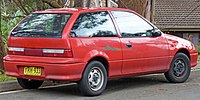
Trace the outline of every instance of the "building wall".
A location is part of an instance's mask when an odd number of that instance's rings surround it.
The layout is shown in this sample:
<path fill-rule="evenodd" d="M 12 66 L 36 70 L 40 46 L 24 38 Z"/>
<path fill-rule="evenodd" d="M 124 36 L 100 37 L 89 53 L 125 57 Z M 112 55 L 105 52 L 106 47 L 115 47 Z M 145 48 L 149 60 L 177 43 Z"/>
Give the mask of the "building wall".
<path fill-rule="evenodd" d="M 200 43 L 200 32 L 167 32 L 167 34 L 169 34 L 177 36 L 185 39 L 190 41 L 194 44 L 196 45 Z M 166 33 L 166 32 L 165 31 L 165 33 Z"/>
<path fill-rule="evenodd" d="M 183 38 L 183 33 L 170 33 L 168 34 L 173 35 Z"/>
<path fill-rule="evenodd" d="M 184 38 L 190 41 L 194 44 L 196 45 L 199 44 L 199 33 L 183 33 L 183 38 Z"/>

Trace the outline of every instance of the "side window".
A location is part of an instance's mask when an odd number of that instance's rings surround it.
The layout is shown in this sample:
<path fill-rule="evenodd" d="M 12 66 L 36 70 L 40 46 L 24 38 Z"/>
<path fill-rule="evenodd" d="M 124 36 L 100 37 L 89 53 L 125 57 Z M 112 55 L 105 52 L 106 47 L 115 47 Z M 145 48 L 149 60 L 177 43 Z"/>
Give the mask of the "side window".
<path fill-rule="evenodd" d="M 80 15 L 76 21 L 73 27 L 72 26 L 71 34 L 70 32 L 71 37 L 116 37 L 117 35 L 117 33 L 114 26 L 112 21 L 108 13 L 109 12 L 89 12 L 91 13 L 86 13 L 80 14 Z"/>
<path fill-rule="evenodd" d="M 133 13 L 129 12 L 117 11 L 111 11 L 117 23 L 120 30 L 120 34 L 121 32 L 122 37 L 141 37 L 152 36 L 152 33 L 153 27 L 143 19 L 137 15 Z"/>

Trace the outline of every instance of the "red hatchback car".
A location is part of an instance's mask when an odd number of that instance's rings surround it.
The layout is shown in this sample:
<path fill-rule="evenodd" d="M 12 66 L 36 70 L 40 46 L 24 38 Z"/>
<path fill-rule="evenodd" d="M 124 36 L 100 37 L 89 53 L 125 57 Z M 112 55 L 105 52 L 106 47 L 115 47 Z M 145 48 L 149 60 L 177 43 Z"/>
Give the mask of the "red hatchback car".
<path fill-rule="evenodd" d="M 23 88 L 30 89 L 35 89 L 40 87 L 44 80 L 69 81 L 74 81 L 78 83 L 81 92 L 85 95 L 100 95 L 106 87 L 108 79 L 118 77 L 141 75 L 153 73 L 164 73 L 168 81 L 175 83 L 185 82 L 189 78 L 191 67 L 197 66 L 197 56 L 198 54 L 193 44 L 186 40 L 173 36 L 162 33 L 158 28 L 142 17 L 135 12 L 127 9 L 115 8 L 69 8 L 71 9 L 63 8 L 61 9 L 53 9 L 42 11 L 38 11 L 31 14 L 18 24 L 12 31 L 8 39 L 8 54 L 4 59 L 4 63 L 7 75 L 17 77 L 18 82 Z"/>

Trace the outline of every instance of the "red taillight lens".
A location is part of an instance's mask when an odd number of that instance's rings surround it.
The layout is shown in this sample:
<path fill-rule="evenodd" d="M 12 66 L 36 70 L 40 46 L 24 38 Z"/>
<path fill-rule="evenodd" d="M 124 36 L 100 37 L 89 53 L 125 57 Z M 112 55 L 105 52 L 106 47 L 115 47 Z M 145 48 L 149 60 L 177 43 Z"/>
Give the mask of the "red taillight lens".
<path fill-rule="evenodd" d="M 12 47 L 8 47 L 8 54 L 17 55 L 24 55 L 24 48 L 20 48 Z"/>
<path fill-rule="evenodd" d="M 57 49 L 43 49 L 43 56 L 56 57 L 63 57 L 72 58 L 73 56 L 72 51 L 71 50 Z"/>
<path fill-rule="evenodd" d="M 70 58 L 74 57 L 73 56 L 73 54 L 71 50 L 65 50 L 65 55 Z"/>

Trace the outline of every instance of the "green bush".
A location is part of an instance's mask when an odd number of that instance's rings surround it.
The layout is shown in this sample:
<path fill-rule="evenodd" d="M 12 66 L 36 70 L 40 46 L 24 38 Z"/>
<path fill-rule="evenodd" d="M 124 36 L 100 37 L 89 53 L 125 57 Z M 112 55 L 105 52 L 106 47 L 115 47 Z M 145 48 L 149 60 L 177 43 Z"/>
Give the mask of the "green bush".
<path fill-rule="evenodd" d="M 200 54 L 200 44 L 199 44 L 197 45 L 196 46 L 197 51 L 198 49 L 198 54 Z"/>
<path fill-rule="evenodd" d="M 7 41 L 8 35 L 13 28 L 17 25 L 22 18 L 23 17 L 18 17 L 10 18 L 10 15 L 3 15 L 2 18 L 1 22 L 2 36 L 3 41 L 5 45 L 5 49 L 7 46 Z M 17 11 L 16 12 L 13 16 L 24 16 L 24 14 L 19 10 Z"/>

